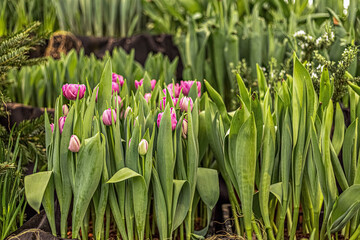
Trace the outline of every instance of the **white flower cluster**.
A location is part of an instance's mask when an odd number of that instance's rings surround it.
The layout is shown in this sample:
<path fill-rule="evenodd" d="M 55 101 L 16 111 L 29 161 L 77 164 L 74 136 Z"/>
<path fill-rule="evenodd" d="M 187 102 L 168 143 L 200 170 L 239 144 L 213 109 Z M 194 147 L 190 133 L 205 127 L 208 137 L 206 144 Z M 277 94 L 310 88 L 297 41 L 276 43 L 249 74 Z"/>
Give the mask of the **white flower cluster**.
<path fill-rule="evenodd" d="M 327 32 L 320 37 L 316 39 L 315 44 L 315 45 L 319 47 L 321 45 L 324 43 L 326 43 L 333 42 L 335 37 L 334 32 L 331 31 L 330 33 L 328 32 Z"/>

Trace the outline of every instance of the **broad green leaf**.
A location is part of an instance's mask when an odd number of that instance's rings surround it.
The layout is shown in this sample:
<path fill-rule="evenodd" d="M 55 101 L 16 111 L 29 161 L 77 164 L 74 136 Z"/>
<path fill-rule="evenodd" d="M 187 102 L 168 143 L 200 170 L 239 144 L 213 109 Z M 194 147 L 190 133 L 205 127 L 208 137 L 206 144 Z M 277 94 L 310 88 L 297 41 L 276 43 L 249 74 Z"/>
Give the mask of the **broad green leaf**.
<path fill-rule="evenodd" d="M 283 184 L 282 182 L 278 182 L 278 183 L 271 184 L 270 187 L 270 193 L 272 193 L 277 199 L 281 204 L 282 202 L 282 197 L 283 199 L 282 192 L 282 187 L 283 189 L 282 184 Z"/>
<path fill-rule="evenodd" d="M 242 209 L 244 216 L 244 223 L 248 238 L 251 239 L 252 233 L 252 209 L 253 195 L 255 180 L 256 156 L 256 130 L 254 114 L 252 113 L 242 126 L 239 131 L 237 138 L 236 150 L 236 173 L 237 181 L 239 186 L 240 194 L 240 198 L 242 205 Z M 247 166 L 246 168 L 243 166 Z"/>
<path fill-rule="evenodd" d="M 149 75 L 146 71 L 144 75 L 144 76 L 143 80 L 144 78 L 143 83 L 144 93 L 148 93 L 151 92 L 151 80 Z"/>
<path fill-rule="evenodd" d="M 125 167 L 126 168 L 123 168 L 118 171 L 109 179 L 107 183 L 114 183 L 121 182 L 132 178 L 139 177 L 143 177 L 138 173 L 129 168 Z"/>
<path fill-rule="evenodd" d="M 98 99 L 98 108 L 99 114 L 102 114 L 109 106 L 110 108 L 112 89 L 112 68 L 111 59 L 107 60 L 107 61 L 102 73 L 99 86 Z"/>
<path fill-rule="evenodd" d="M 355 91 L 359 96 L 360 94 L 360 87 L 353 83 L 349 81 L 348 82 L 348 83 L 352 90 Z"/>
<path fill-rule="evenodd" d="M 158 172 L 159 179 L 163 193 L 166 203 L 168 214 L 168 218 L 171 218 L 171 208 L 173 193 L 173 173 L 175 161 L 174 156 L 173 137 L 171 119 L 170 112 L 170 108 L 167 104 L 160 123 L 158 134 L 157 143 L 157 155 L 156 168 Z M 168 219 L 170 225 L 172 219 Z"/>
<path fill-rule="evenodd" d="M 358 197 L 360 193 L 360 185 L 356 184 L 351 186 L 340 195 L 334 205 L 329 219 L 328 225 L 329 229 L 332 233 L 341 230 L 347 223 L 358 211 L 360 207 L 360 202 Z"/>
<path fill-rule="evenodd" d="M 198 168 L 197 173 L 197 183 L 196 187 L 199 194 L 203 202 L 212 210 L 215 206 L 218 200 L 220 193 L 218 177 L 218 174 L 216 170 L 208 168 Z"/>
<path fill-rule="evenodd" d="M 267 85 L 266 80 L 264 74 L 262 70 L 258 64 L 256 64 L 257 76 L 258 83 L 259 85 L 260 99 L 263 99 L 265 95 L 265 94 L 267 91 Z"/>
<path fill-rule="evenodd" d="M 320 86 L 319 103 L 323 105 L 321 106 L 324 108 L 328 105 L 332 95 L 331 89 L 331 85 L 329 75 L 328 69 L 325 66 L 324 68 L 321 77 L 320 82 Z"/>
<path fill-rule="evenodd" d="M 350 186 L 351 185 L 353 181 L 355 173 L 355 169 L 354 162 L 356 161 L 357 141 L 357 140 L 358 119 L 357 119 L 349 125 L 345 132 L 344 142 L 342 152 L 343 162 L 344 172 L 348 182 Z"/>
<path fill-rule="evenodd" d="M 156 219 L 160 237 L 162 239 L 166 239 L 168 236 L 168 232 L 167 228 L 168 226 L 167 215 L 168 209 L 167 211 L 167 206 L 165 198 L 160 181 L 158 174 L 155 168 L 152 172 L 153 179 L 152 183 L 154 194 L 154 205 L 156 213 Z"/>
<path fill-rule="evenodd" d="M 236 74 L 236 77 L 239 89 L 240 96 L 246 107 L 250 112 L 251 107 L 249 93 L 240 75 L 238 74 Z"/>
<path fill-rule="evenodd" d="M 171 231 L 173 232 L 175 229 L 179 227 L 184 220 L 187 215 L 192 200 L 191 197 L 191 192 L 189 182 L 184 180 L 173 180 L 174 188 L 173 194 L 172 211 L 172 217 L 173 219 Z"/>
<path fill-rule="evenodd" d="M 103 166 L 104 161 L 103 158 L 104 156 L 103 151 L 105 151 L 105 142 L 101 143 L 100 137 L 100 133 L 97 133 L 96 135 L 90 138 L 84 140 L 83 144 L 80 151 L 78 155 L 78 161 L 75 176 L 74 202 L 73 205 L 73 224 L 72 228 L 73 232 L 73 238 L 78 236 L 79 229 L 84 217 L 92 197 L 99 184 Z"/>
<path fill-rule="evenodd" d="M 217 106 L 222 117 L 224 121 L 227 125 L 228 127 L 230 124 L 230 119 L 227 112 L 226 107 L 219 93 L 205 80 L 204 81 L 205 85 L 208 93 Z"/>
<path fill-rule="evenodd" d="M 46 171 L 44 172 L 40 172 L 25 176 L 24 182 L 26 199 L 29 204 L 35 211 L 39 213 L 40 211 L 40 206 L 46 189 L 52 174 L 52 171 Z"/>
<path fill-rule="evenodd" d="M 333 146 L 337 156 L 340 152 L 343 145 L 344 140 L 345 126 L 345 122 L 343 113 L 339 103 L 336 103 L 336 108 L 334 132 L 333 134 L 332 141 Z"/>
<path fill-rule="evenodd" d="M 269 207 L 270 192 L 271 178 L 273 170 L 275 157 L 275 128 L 273 120 L 271 114 L 270 108 L 268 108 L 264 130 L 264 134 L 262 143 L 261 160 L 261 168 L 260 177 L 259 192 L 260 208 L 261 212 L 264 222 L 266 228 L 271 230 L 271 225 L 269 215 Z"/>

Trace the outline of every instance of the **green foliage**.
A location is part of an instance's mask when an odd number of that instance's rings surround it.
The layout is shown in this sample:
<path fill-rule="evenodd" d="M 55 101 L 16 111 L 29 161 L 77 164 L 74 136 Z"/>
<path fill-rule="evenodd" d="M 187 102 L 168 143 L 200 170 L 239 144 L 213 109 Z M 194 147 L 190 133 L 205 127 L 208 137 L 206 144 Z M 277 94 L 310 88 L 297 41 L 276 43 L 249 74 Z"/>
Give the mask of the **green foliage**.
<path fill-rule="evenodd" d="M 23 224 L 25 207 L 26 207 L 22 177 L 22 170 L 21 166 L 23 158 L 23 155 L 20 150 L 19 145 L 19 135 L 16 139 L 10 138 L 6 145 L 0 140 L 0 184 L 1 199 L 0 210 L 0 240 L 5 239 L 7 235 L 14 231 Z"/>
<path fill-rule="evenodd" d="M 133 49 L 128 55 L 122 48 L 118 48 L 113 51 L 111 57 L 109 53 L 102 59 L 97 59 L 94 55 L 86 56 L 82 49 L 78 55 L 74 49 L 67 56 L 63 55 L 59 61 L 48 57 L 46 64 L 29 67 L 23 67 L 19 70 L 13 69 L 9 74 L 7 79 L 14 81 L 9 86 L 9 95 L 14 101 L 29 105 L 40 107 L 53 107 L 55 102 L 55 98 L 60 94 L 62 85 L 66 83 L 80 83 L 89 86 L 93 89 L 99 82 L 101 72 L 108 58 L 112 60 L 112 71 L 123 76 L 127 81 L 129 89 L 135 90 L 134 82 L 144 77 L 145 71 L 153 79 L 162 82 L 169 83 L 176 79 L 176 70 L 178 59 L 171 61 L 165 56 L 159 53 L 155 55 L 150 54 L 146 60 L 144 68 L 135 59 L 135 53 Z"/>

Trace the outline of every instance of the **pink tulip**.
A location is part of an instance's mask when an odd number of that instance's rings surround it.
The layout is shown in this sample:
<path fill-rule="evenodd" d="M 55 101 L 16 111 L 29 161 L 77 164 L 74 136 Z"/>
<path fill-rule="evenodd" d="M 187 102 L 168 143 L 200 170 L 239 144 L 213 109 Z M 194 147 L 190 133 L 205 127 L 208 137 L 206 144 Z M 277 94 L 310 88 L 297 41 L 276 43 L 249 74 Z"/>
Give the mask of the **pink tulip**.
<path fill-rule="evenodd" d="M 96 103 L 98 100 L 98 95 L 99 87 L 96 88 L 96 87 L 92 90 L 95 91 L 96 90 L 97 91 L 96 94 Z"/>
<path fill-rule="evenodd" d="M 80 148 L 81 144 L 80 146 L 80 141 L 78 137 L 76 135 L 72 135 L 70 139 L 69 145 L 68 149 L 72 152 L 79 152 Z"/>
<path fill-rule="evenodd" d="M 131 113 L 132 111 L 132 109 L 129 105 L 125 111 L 124 116 L 125 120 L 126 118 L 130 111 Z"/>
<path fill-rule="evenodd" d="M 138 87 L 142 86 L 143 82 L 143 79 L 142 79 L 138 81 L 136 79 L 135 82 L 135 88 L 138 89 Z"/>
<path fill-rule="evenodd" d="M 166 105 L 166 97 L 163 97 L 162 101 L 160 103 L 160 110 L 164 110 Z M 178 101 L 178 98 L 176 98 L 172 97 L 173 104 L 175 107 Z"/>
<path fill-rule="evenodd" d="M 151 93 L 145 93 L 144 97 L 147 103 L 148 102 L 149 102 L 151 98 Z"/>
<path fill-rule="evenodd" d="M 180 104 L 180 109 L 183 111 L 188 111 L 188 108 L 190 102 L 190 107 L 191 111 L 190 109 L 191 112 L 193 107 L 193 102 L 191 98 L 189 97 L 183 97 L 180 101 L 179 106 Z"/>
<path fill-rule="evenodd" d="M 185 96 L 188 96 L 190 90 L 194 82 L 195 81 L 182 81 L 180 82 L 181 86 L 182 92 Z M 200 82 L 196 82 L 198 91 L 198 97 L 202 96 L 201 95 L 201 84 Z"/>
<path fill-rule="evenodd" d="M 177 122 L 175 110 L 172 108 L 170 108 L 171 119 L 172 129 L 173 130 L 177 129 L 176 128 Z M 163 112 L 162 112 L 158 114 L 157 122 L 157 126 L 160 127 L 160 123 L 163 115 L 165 113 Z"/>
<path fill-rule="evenodd" d="M 188 126 L 188 121 L 185 119 L 183 119 L 182 126 L 182 134 L 183 138 L 187 139 L 185 138 L 187 138 Z"/>
<path fill-rule="evenodd" d="M 156 84 L 156 80 L 154 79 L 152 80 L 151 81 L 151 89 L 154 90 Z"/>
<path fill-rule="evenodd" d="M 124 79 L 122 75 L 119 75 L 115 73 L 112 73 L 112 82 L 118 83 L 118 80 L 121 87 L 122 87 L 124 83 Z"/>
<path fill-rule="evenodd" d="M 171 83 L 172 84 L 168 84 L 167 88 L 171 96 L 176 96 L 174 97 L 178 98 L 180 94 L 181 88 L 177 82 L 175 85 Z M 166 89 L 163 90 L 163 91 L 166 96 Z"/>
<path fill-rule="evenodd" d="M 52 123 L 50 124 L 51 130 L 53 133 L 54 131 L 54 123 Z"/>
<path fill-rule="evenodd" d="M 123 104 L 122 100 L 120 96 L 116 96 L 116 98 L 117 102 L 120 107 L 120 109 L 123 105 Z"/>
<path fill-rule="evenodd" d="M 64 84 L 62 88 L 63 95 L 69 100 L 76 100 L 78 92 L 79 92 L 79 99 L 82 99 L 84 96 L 86 90 L 86 86 L 83 84 Z"/>
<path fill-rule="evenodd" d="M 116 92 L 119 93 L 119 87 L 118 83 L 112 82 L 112 93 Z"/>
<path fill-rule="evenodd" d="M 63 130 L 66 118 L 67 117 L 63 116 L 59 118 L 59 125 L 60 135 L 63 131 Z"/>
<path fill-rule="evenodd" d="M 103 113 L 102 118 L 104 125 L 108 126 L 112 125 L 112 118 L 111 118 L 112 116 L 115 124 L 116 122 L 116 114 L 115 110 L 114 110 L 110 108 L 108 109 L 106 109 Z"/>

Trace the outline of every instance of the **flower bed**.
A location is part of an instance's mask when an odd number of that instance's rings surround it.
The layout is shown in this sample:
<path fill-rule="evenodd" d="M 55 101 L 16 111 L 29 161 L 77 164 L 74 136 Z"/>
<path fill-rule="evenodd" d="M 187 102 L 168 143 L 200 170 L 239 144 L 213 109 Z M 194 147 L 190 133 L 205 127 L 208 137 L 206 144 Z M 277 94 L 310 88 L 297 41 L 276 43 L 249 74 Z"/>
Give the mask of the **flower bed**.
<path fill-rule="evenodd" d="M 172 238 L 189 239 L 204 236 L 208 228 L 212 211 L 219 197 L 218 172 L 223 176 L 228 190 L 233 214 L 236 234 L 240 236 L 275 239 L 282 239 L 287 232 L 291 239 L 300 233 L 298 225 L 301 208 L 302 232 L 314 239 L 346 234 L 354 239 L 358 236 L 360 227 L 357 218 L 353 218 L 358 212 L 356 196 L 360 191 L 356 158 L 357 150 L 357 113 L 359 87 L 349 81 L 351 124 L 346 129 L 343 113 L 339 105 L 332 102 L 333 86 L 326 68 L 322 72 L 319 96 L 316 92 L 308 72 L 295 56 L 293 76 L 277 84 L 273 95 L 265 84 L 259 82 L 259 93 L 248 91 L 241 77 L 237 75 L 240 107 L 234 112 L 227 112 L 223 100 L 208 82 L 204 81 L 207 91 L 203 94 L 202 83 L 194 81 L 183 81 L 167 85 L 162 81 L 151 80 L 148 76 L 134 83 L 135 91 L 131 91 L 126 80 L 111 72 L 111 61 L 106 64 L 99 83 L 93 91 L 82 85 L 67 84 L 62 87 L 62 95 L 56 101 L 54 123 L 45 120 L 48 170 L 25 177 L 25 192 L 29 203 L 37 212 L 42 204 L 47 214 L 53 234 L 67 237 L 67 216 L 72 215 L 72 237 L 87 236 L 90 220 L 94 225 L 92 233 L 97 240 L 108 236 L 112 218 L 121 239 L 142 239 L 157 235 L 162 239 Z M 55 193 L 59 201 L 60 209 L 60 232 L 55 232 L 54 199 Z M 195 232 L 194 223 L 199 216 L 202 220 L 202 230 Z M 337 158 L 342 150 L 342 162 Z"/>

